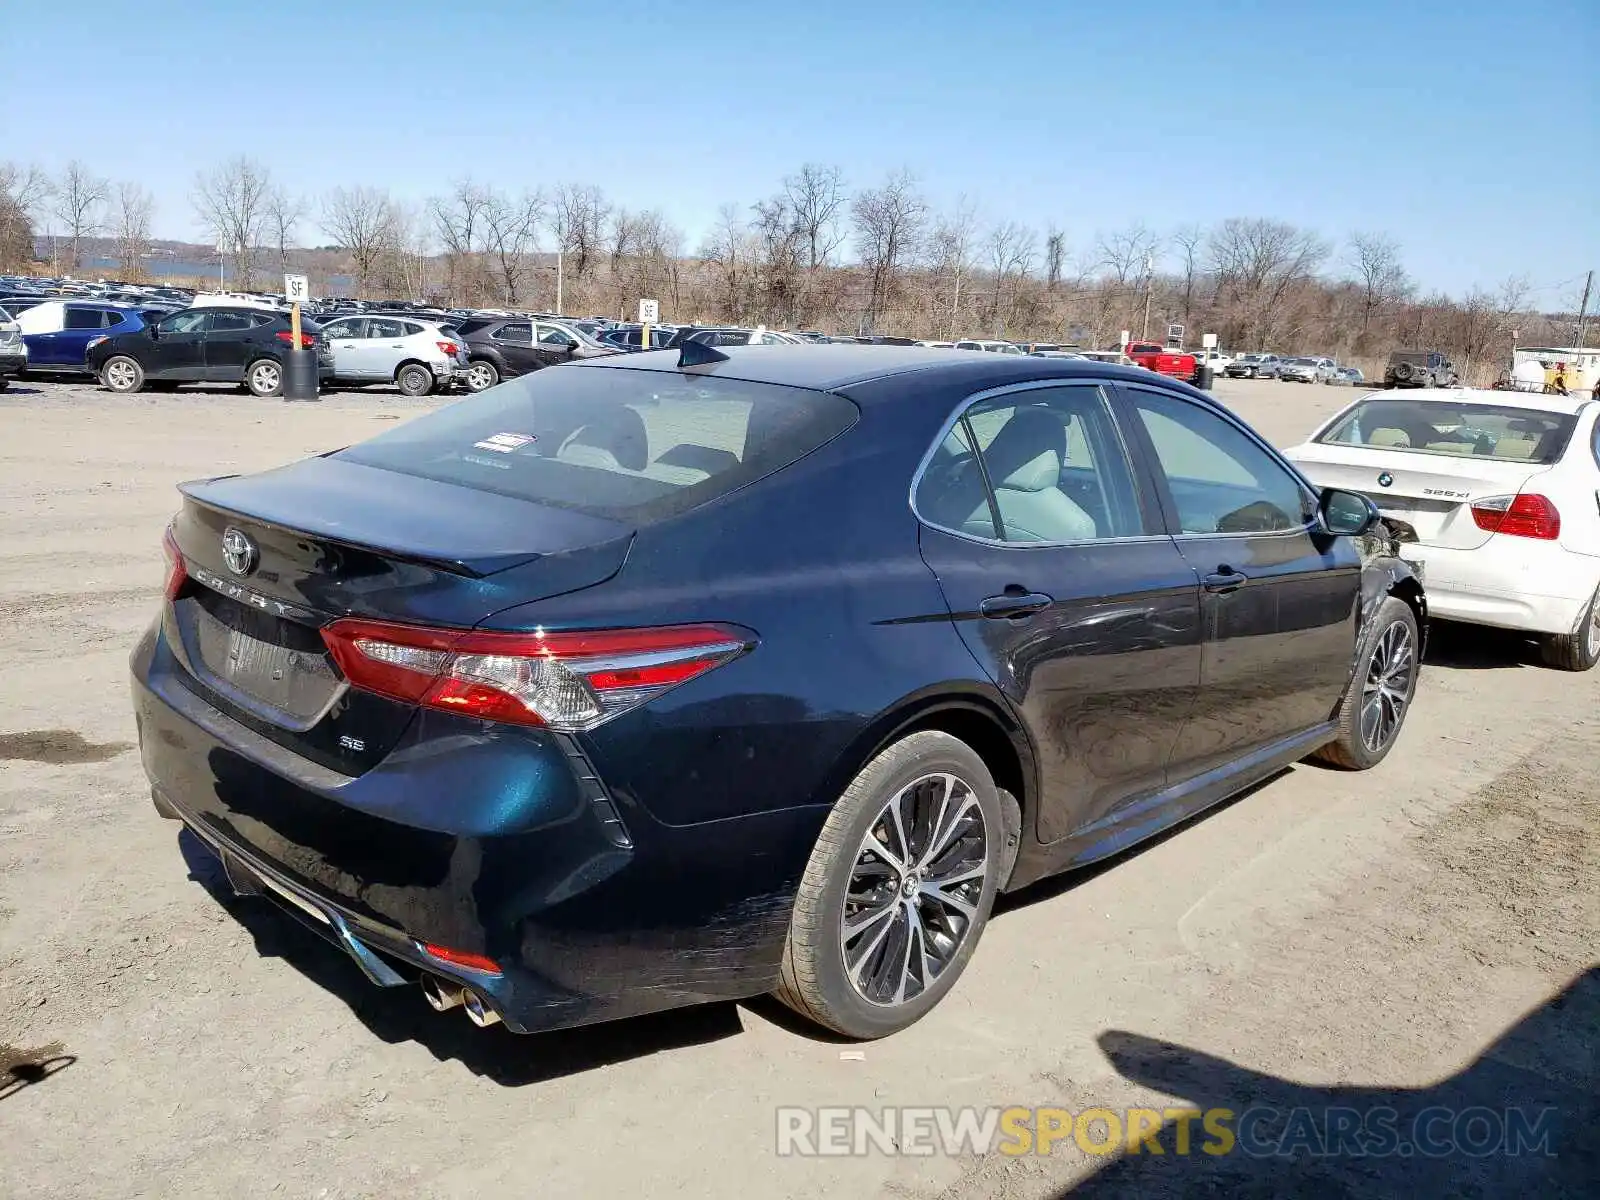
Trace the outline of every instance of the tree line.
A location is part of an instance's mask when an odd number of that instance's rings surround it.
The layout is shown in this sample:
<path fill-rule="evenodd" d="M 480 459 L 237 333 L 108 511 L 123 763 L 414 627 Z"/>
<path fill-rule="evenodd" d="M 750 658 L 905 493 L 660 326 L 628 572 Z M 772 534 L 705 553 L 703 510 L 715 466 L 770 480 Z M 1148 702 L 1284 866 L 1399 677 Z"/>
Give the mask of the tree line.
<path fill-rule="evenodd" d="M 306 270 L 321 293 L 336 276 L 351 295 L 432 300 L 453 305 L 536 308 L 627 317 L 641 297 L 658 298 L 670 319 L 939 338 L 986 337 L 1067 342 L 1098 347 L 1115 343 L 1122 330 L 1160 338 L 1169 324 L 1182 324 L 1191 344 L 1213 331 L 1227 350 L 1327 353 L 1347 361 L 1380 360 L 1392 347 L 1425 347 L 1451 352 L 1466 378 L 1492 371 L 1507 358 L 1514 330 L 1523 343 L 1571 340 L 1570 321 L 1529 311 L 1530 286 L 1520 278 L 1458 297 L 1422 290 L 1407 271 L 1400 245 L 1380 231 L 1353 231 L 1336 244 L 1315 231 L 1266 217 L 1241 217 L 1158 232 L 1137 223 L 1084 238 L 985 216 L 970 199 L 938 208 L 907 170 L 852 189 L 836 166 L 805 163 L 764 199 L 723 205 L 697 245 L 658 210 L 630 210 L 591 184 L 573 183 L 513 192 L 468 178 L 421 202 L 402 202 L 381 186 L 337 186 L 316 197 L 292 195 L 258 162 L 241 156 L 195 176 L 189 193 L 194 217 L 210 234 L 236 287 L 255 288 L 285 269 Z M 43 230 L 55 236 L 52 272 L 76 272 L 91 239 L 110 238 L 123 279 L 140 280 L 152 241 L 153 197 L 141 184 L 106 180 L 75 160 L 54 176 L 18 164 L 0 164 L 0 271 L 36 267 L 36 239 Z"/>

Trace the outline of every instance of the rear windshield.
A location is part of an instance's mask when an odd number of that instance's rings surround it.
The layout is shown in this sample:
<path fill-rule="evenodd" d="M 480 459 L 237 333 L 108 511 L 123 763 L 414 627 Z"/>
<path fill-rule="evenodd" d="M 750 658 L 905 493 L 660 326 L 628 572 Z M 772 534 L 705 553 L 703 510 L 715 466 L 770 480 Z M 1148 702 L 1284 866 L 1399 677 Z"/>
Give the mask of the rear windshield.
<path fill-rule="evenodd" d="M 1561 459 L 1577 419 L 1574 415 L 1508 406 L 1383 398 L 1377 397 L 1362 401 L 1318 438 L 1317 442 L 1509 461 L 1523 461 L 1548 465 Z"/>
<path fill-rule="evenodd" d="M 837 395 L 769 384 L 655 371 L 570 365 L 545 369 L 513 380 L 337 453 L 336 457 L 361 464 L 640 525 L 689 510 L 795 461 L 850 427 L 859 415 L 853 403 Z"/>

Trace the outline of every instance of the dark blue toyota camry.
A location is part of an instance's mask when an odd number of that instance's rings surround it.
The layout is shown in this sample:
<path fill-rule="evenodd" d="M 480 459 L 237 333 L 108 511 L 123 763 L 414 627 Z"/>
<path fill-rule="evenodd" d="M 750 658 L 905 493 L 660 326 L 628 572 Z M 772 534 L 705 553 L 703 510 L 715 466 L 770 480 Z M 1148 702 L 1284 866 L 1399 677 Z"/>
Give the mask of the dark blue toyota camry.
<path fill-rule="evenodd" d="M 1394 746 L 1418 682 L 1426 598 L 1363 494 L 1314 490 L 1282 456 L 1206 394 L 1147 372 L 1080 361 L 879 346 L 688 347 L 540 370 L 341 450 L 265 472 L 189 483 L 168 534 L 166 601 L 132 656 L 134 709 L 157 810 L 184 823 L 220 857 L 235 891 L 269 898 L 345 949 L 376 985 L 420 982 L 429 1004 L 526 1032 L 771 991 L 822 1026 L 863 1039 L 903 1029 L 948 993 L 973 953 L 997 894 L 1119 851 L 1309 755 L 1352 770 L 1376 765 Z"/>

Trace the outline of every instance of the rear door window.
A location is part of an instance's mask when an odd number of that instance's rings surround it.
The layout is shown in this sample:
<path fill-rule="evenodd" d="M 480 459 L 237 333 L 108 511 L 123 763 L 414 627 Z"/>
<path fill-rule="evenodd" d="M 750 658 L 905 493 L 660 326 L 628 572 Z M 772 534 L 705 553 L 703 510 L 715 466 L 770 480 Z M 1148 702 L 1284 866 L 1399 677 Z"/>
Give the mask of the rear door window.
<path fill-rule="evenodd" d="M 63 329 L 68 330 L 83 330 L 104 328 L 102 311 L 97 309 L 88 309 L 72 307 L 67 307 L 64 312 Z"/>
<path fill-rule="evenodd" d="M 849 428 L 858 417 L 854 403 L 834 394 L 739 380 L 682 376 L 675 373 L 588 367 L 531 373 L 339 452 L 335 457 L 383 469 L 641 525 L 694 508 L 791 463 Z"/>

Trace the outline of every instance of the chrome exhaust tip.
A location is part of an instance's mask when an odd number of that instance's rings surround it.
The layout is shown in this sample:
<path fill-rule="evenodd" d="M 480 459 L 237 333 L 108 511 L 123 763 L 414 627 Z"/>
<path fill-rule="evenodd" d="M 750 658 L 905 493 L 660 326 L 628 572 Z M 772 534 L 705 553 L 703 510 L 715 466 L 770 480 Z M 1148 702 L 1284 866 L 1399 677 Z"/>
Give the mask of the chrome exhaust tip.
<path fill-rule="evenodd" d="M 485 1003 L 482 997 L 473 991 L 468 990 L 463 993 L 466 1013 L 473 1024 L 481 1028 L 487 1028 L 500 1022 L 501 1018 L 499 1014 Z"/>
<path fill-rule="evenodd" d="M 447 1011 L 464 1003 L 466 993 L 462 987 L 430 974 L 424 974 L 420 982 L 425 997 L 430 1007 L 439 1012 Z"/>

